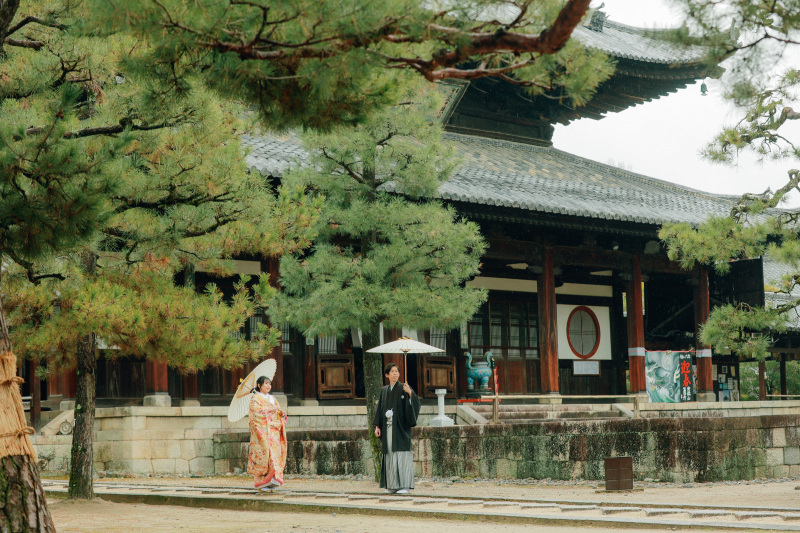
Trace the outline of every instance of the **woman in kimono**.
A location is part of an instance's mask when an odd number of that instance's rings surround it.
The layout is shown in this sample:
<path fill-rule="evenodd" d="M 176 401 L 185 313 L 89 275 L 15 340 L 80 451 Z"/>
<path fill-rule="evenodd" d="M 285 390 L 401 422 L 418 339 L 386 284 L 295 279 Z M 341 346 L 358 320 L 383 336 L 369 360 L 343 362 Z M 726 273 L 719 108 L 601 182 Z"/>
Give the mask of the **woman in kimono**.
<path fill-rule="evenodd" d="M 286 414 L 280 407 L 275 397 L 269 394 L 271 387 L 271 380 L 265 376 L 260 376 L 256 382 L 249 408 L 249 421 L 250 437 L 248 471 L 254 475 L 254 484 L 257 489 L 267 491 L 279 487 L 283 484 L 283 476 L 287 454 L 287 443 L 285 430 Z"/>
<path fill-rule="evenodd" d="M 383 454 L 381 470 L 380 487 L 385 488 L 386 492 L 404 494 L 414 487 L 414 475 L 413 454 L 411 444 L 411 431 L 416 424 L 420 409 L 419 398 L 407 383 L 398 384 L 399 370 L 396 364 L 391 363 L 385 367 L 384 372 L 390 383 L 381 389 L 377 409 L 374 420 L 374 430 L 376 437 L 381 438 Z"/>

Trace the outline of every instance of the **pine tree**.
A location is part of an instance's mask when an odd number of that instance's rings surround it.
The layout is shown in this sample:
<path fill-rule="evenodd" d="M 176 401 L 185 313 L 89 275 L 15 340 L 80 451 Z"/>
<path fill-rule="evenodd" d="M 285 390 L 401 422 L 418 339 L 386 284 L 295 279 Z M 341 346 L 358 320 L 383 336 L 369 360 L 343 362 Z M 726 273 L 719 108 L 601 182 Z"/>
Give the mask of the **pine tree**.
<path fill-rule="evenodd" d="M 739 108 L 744 117 L 736 124 L 724 127 L 702 152 L 712 162 L 735 165 L 739 153 L 750 152 L 761 158 L 791 161 L 800 159 L 800 149 L 793 139 L 792 122 L 800 117 L 794 109 L 800 77 L 796 68 L 787 62 L 790 50 L 797 48 L 796 32 L 800 27 L 800 5 L 797 1 L 753 2 L 746 0 L 728 0 L 710 3 L 693 0 L 673 0 L 686 16 L 686 25 L 671 36 L 675 41 L 707 46 L 708 61 L 716 64 L 726 58 L 725 96 Z M 689 268 L 698 263 L 712 266 L 723 273 L 729 271 L 729 260 L 766 256 L 785 264 L 788 272 L 779 289 L 790 294 L 800 281 L 800 242 L 796 227 L 800 209 L 777 209 L 791 191 L 800 191 L 800 170 L 790 169 L 786 184 L 779 189 L 743 195 L 727 217 L 713 217 L 696 228 L 685 224 L 664 226 L 660 234 L 668 246 L 670 257 Z M 787 303 L 774 307 L 752 307 L 746 304 L 717 306 L 700 334 L 703 341 L 719 350 L 729 349 L 742 357 L 764 360 L 777 334 L 785 331 L 787 313 L 797 308 L 800 300 L 792 297 Z M 753 183 L 755 191 L 764 190 L 761 185 Z"/>
<path fill-rule="evenodd" d="M 476 225 L 458 218 L 452 210 L 428 198 L 451 176 L 456 161 L 451 147 L 440 139 L 440 126 L 426 121 L 434 114 L 438 100 L 433 89 L 418 95 L 416 86 L 412 83 L 398 105 L 374 114 L 358 126 L 341 126 L 328 133 L 308 133 L 303 142 L 310 155 L 308 162 L 285 176 L 284 186 L 304 185 L 311 194 L 325 197 L 318 238 L 309 252 L 282 256 L 280 268 L 282 288 L 269 312 L 274 323 L 288 322 L 301 330 L 306 337 L 343 335 L 360 328 L 364 353 L 364 379 L 367 409 L 367 427 L 371 426 L 383 378 L 381 354 L 369 354 L 365 351 L 380 344 L 379 326 L 451 329 L 472 316 L 486 297 L 485 291 L 463 287 L 463 282 L 477 274 L 485 245 Z M 376 472 L 379 472 L 380 442 L 371 434 Z"/>
<path fill-rule="evenodd" d="M 261 343 L 248 343 L 231 336 L 270 292 L 266 278 L 248 288 L 244 280 L 232 302 L 227 302 L 213 289 L 205 296 L 172 285 L 175 272 L 200 264 L 225 274 L 225 258 L 246 252 L 266 256 L 306 246 L 319 207 L 287 189 L 278 197 L 260 177 L 246 172 L 235 135 L 242 130 L 241 107 L 220 101 L 200 86 L 185 96 L 166 95 L 156 100 L 146 81 L 119 70 L 122 55 L 137 44 L 126 35 L 91 35 L 75 29 L 87 15 L 85 4 L 68 2 L 34 6 L 41 11 L 35 16 L 21 11 L 15 27 L 29 31 L 25 24 L 36 24 L 36 41 L 12 39 L 0 65 L 0 126 L 0 253 L 4 258 L 3 290 L 8 296 L 0 317 L 5 324 L 7 310 L 20 355 L 46 361 L 50 370 L 76 369 L 78 384 L 70 486 L 70 497 L 92 497 L 92 441 L 97 339 L 115 347 L 117 354 L 153 357 L 192 372 L 211 364 L 229 368 L 265 354 L 277 341 L 277 330 L 266 333 Z"/>
<path fill-rule="evenodd" d="M 96 0 L 0 0 L 0 255 L 8 269 L 2 287 L 25 293 L 12 307 L 18 331 L 28 327 L 25 351 L 45 347 L 58 320 L 88 319 L 82 337 L 61 338 L 74 353 L 56 349 L 50 365 L 72 365 L 80 352 L 87 404 L 91 404 L 94 340 L 100 337 L 139 354 L 151 354 L 153 346 L 129 345 L 123 333 L 155 327 L 154 323 L 125 316 L 118 301 L 173 319 L 176 315 L 163 300 L 182 297 L 164 282 L 174 271 L 204 260 L 224 271 L 219 259 L 248 249 L 290 254 L 307 243 L 318 206 L 289 188 L 276 200 L 251 192 L 232 154 L 238 148 L 234 138 L 217 142 L 201 152 L 233 178 L 218 187 L 218 174 L 185 185 L 180 179 L 195 175 L 195 166 L 164 166 L 161 162 L 189 152 L 180 134 L 236 133 L 239 114 L 223 100 L 233 98 L 256 110 L 263 125 L 270 128 L 300 124 L 333 129 L 338 123 L 357 124 L 394 100 L 394 87 L 375 72 L 386 68 L 411 70 L 430 81 L 454 77 L 468 79 L 492 75 L 582 103 L 611 70 L 605 57 L 567 40 L 588 9 L 589 0 L 549 0 L 545 2 L 491 0 L 451 5 L 437 13 L 427 2 L 294 2 L 286 4 L 251 2 L 111 2 Z M 221 340 L 232 319 L 214 293 L 199 297 L 200 316 L 180 315 L 220 326 L 214 339 L 230 350 L 230 361 L 245 356 Z M 198 368 L 210 361 L 188 348 L 169 360 L 179 367 Z M 248 223 L 247 215 L 267 201 L 273 227 Z M 229 311 L 243 317 L 254 303 L 242 295 Z M 458 222 L 453 242 L 466 242 L 473 229 Z M 83 468 L 84 483 L 72 494 L 91 495 L 90 468 Z M 446 280 L 468 277 L 471 266 L 465 264 L 445 274 Z M 179 338 L 161 330 L 152 342 L 168 343 Z M 415 215 L 421 228 L 428 223 L 422 204 Z M 435 244 L 419 242 L 435 258 Z M 379 193 L 380 202 L 393 207 L 392 200 Z M 6 323 L 5 309 L 0 305 L 0 326 Z M 449 216 L 429 214 L 445 223 Z M 432 239 L 439 228 L 429 225 Z M 231 196 L 245 194 L 240 204 Z"/>

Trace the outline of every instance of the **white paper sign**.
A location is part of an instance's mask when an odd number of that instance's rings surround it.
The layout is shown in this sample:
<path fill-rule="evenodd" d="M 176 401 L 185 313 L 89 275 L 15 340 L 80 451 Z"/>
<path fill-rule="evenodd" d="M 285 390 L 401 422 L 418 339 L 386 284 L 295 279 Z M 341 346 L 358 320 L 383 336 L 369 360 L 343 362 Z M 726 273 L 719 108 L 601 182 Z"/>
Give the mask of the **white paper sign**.
<path fill-rule="evenodd" d="M 600 362 L 591 360 L 573 360 L 573 375 L 600 375 Z"/>

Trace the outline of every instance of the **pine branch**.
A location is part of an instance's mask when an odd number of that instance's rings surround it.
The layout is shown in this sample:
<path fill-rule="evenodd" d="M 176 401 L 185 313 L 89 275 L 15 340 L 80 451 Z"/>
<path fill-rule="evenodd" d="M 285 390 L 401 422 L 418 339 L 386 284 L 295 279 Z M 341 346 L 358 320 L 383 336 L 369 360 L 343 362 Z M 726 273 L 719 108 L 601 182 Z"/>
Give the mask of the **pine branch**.
<path fill-rule="evenodd" d="M 25 40 L 14 39 L 10 37 L 6 37 L 3 42 L 11 46 L 26 48 L 30 48 L 38 51 L 44 46 L 44 42 L 40 41 L 24 39 Z"/>
<path fill-rule="evenodd" d="M 410 35 L 402 28 L 398 28 L 399 20 L 390 20 L 368 35 L 355 38 L 346 38 L 340 34 L 315 39 L 314 35 L 299 43 L 272 41 L 256 37 L 246 43 L 225 42 L 218 39 L 208 39 L 201 43 L 204 47 L 220 52 L 236 53 L 241 59 L 277 62 L 293 62 L 304 59 L 325 59 L 359 48 L 365 48 L 382 42 L 401 43 L 417 43 L 427 40 L 439 40 L 454 47 L 435 52 L 430 59 L 397 57 L 385 57 L 391 68 L 412 68 L 430 81 L 452 78 L 469 79 L 505 74 L 528 65 L 534 58 L 497 69 L 484 69 L 463 70 L 455 66 L 477 56 L 486 56 L 498 53 L 544 55 L 556 53 L 564 47 L 578 24 L 589 8 L 590 0 L 568 0 L 553 23 L 537 35 L 522 34 L 511 31 L 522 21 L 529 2 L 522 5 L 523 13 L 506 26 L 493 32 L 472 32 L 439 24 L 429 24 L 427 33 Z M 176 22 L 167 14 L 168 26 L 198 35 L 199 32 Z"/>
<path fill-rule="evenodd" d="M 329 155 L 324 147 L 321 150 L 324 157 L 335 163 L 345 169 L 347 172 L 353 179 L 362 184 L 367 184 L 363 177 L 356 173 L 350 166 L 350 165 L 333 157 Z"/>
<path fill-rule="evenodd" d="M 62 135 L 64 139 L 81 138 L 99 135 L 113 135 L 121 133 L 128 129 L 132 131 L 150 131 L 172 127 L 176 126 L 181 124 L 182 120 L 171 121 L 167 121 L 155 124 L 149 124 L 138 125 L 122 120 L 118 125 L 93 127 L 87 128 L 81 130 L 66 132 Z M 38 126 L 29 128 L 25 130 L 26 135 L 37 135 L 44 132 L 49 128 L 42 126 Z M 16 135 L 12 138 L 16 140 L 21 140 L 22 136 Z"/>
<path fill-rule="evenodd" d="M 9 28 L 6 34 L 8 36 L 12 35 L 19 30 L 28 24 L 35 23 L 44 26 L 61 30 L 66 30 L 68 26 L 53 21 L 49 21 L 40 17 L 34 16 L 28 16 Z"/>

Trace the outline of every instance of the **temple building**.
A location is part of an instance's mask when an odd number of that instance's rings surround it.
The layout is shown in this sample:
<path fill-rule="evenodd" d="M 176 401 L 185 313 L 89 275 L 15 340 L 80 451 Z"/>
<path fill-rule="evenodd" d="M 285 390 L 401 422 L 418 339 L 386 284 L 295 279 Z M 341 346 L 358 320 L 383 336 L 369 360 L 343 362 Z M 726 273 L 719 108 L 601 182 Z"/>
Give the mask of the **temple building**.
<path fill-rule="evenodd" d="M 720 70 L 703 64 L 699 49 L 683 49 L 655 39 L 640 29 L 607 20 L 599 11 L 573 35 L 588 47 L 604 51 L 616 61 L 616 71 L 586 106 L 576 108 L 561 100 L 530 96 L 520 87 L 495 79 L 443 84 L 448 99 L 442 114 L 446 140 L 453 143 L 462 162 L 452 179 L 441 187 L 437 196 L 462 216 L 477 223 L 488 244 L 480 274 L 468 284 L 488 289 L 488 300 L 465 326 L 453 331 L 384 331 L 385 342 L 405 333 L 446 350 L 442 354 L 410 355 L 406 369 L 401 355 L 383 357 L 401 364 L 402 374 L 423 397 L 434 398 L 434 389 L 445 388 L 450 398 L 465 398 L 468 393 L 467 353 L 475 361 L 492 352 L 500 394 L 569 395 L 646 395 L 647 374 L 667 371 L 661 367 L 646 368 L 646 351 L 692 350 L 697 400 L 714 401 L 737 380 L 737 360 L 700 344 L 697 333 L 713 306 L 724 301 L 764 305 L 764 273 L 761 259 L 735 262 L 726 277 L 699 266 L 688 272 L 669 260 L 657 234 L 662 224 L 672 222 L 699 223 L 710 215 L 728 215 L 733 199 L 677 185 L 573 155 L 553 147 L 554 124 L 567 124 L 580 118 L 597 119 L 675 92 L 708 76 L 719 76 Z M 279 364 L 272 391 L 285 393 L 291 406 L 363 398 L 362 353 L 355 334 L 342 341 L 332 338 L 305 338 L 290 326 L 283 326 L 282 344 L 272 352 Z M 185 377 L 157 362 L 121 358 L 100 361 L 98 373 L 98 406 L 141 402 L 145 397 L 176 405 L 226 405 L 248 368 L 232 371 L 213 369 Z M 271 134 L 246 138 L 248 168 L 270 179 L 279 179 L 290 164 L 305 157 L 297 136 Z M 53 406 L 74 396 L 75 377 L 63 374 L 44 383 L 42 396 Z M 241 257 L 236 266 L 239 273 L 277 273 L 277 262 Z M 223 289 L 232 282 L 197 271 L 194 282 L 199 289 L 212 281 Z M 266 319 L 256 315 L 242 332 L 248 336 L 253 322 Z M 722 368 L 727 377 L 722 388 Z"/>

